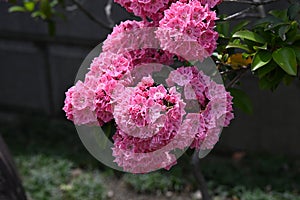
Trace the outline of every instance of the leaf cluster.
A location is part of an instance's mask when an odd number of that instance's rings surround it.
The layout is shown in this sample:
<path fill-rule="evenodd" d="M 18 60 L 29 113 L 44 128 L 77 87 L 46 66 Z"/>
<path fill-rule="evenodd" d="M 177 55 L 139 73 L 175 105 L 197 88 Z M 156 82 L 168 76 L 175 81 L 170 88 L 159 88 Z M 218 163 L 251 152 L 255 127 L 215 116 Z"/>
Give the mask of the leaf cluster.
<path fill-rule="evenodd" d="M 9 12 L 13 13 L 16 12 L 29 13 L 32 18 L 37 19 L 41 19 L 47 22 L 49 34 L 52 36 L 55 34 L 55 24 L 54 19 L 55 17 L 59 17 L 65 19 L 65 17 L 63 13 L 57 11 L 57 6 L 60 5 L 64 6 L 64 0 L 23 0 L 19 2 L 15 0 L 10 0 L 9 2 L 13 4 L 9 9 Z"/>
<path fill-rule="evenodd" d="M 252 60 L 251 64 L 249 67 L 254 74 L 259 78 L 259 85 L 261 89 L 268 89 L 275 90 L 281 82 L 282 82 L 288 85 L 299 75 L 300 55 L 300 3 L 293 3 L 288 9 L 282 10 L 274 10 L 270 11 L 268 16 L 256 22 L 252 28 L 244 28 L 250 23 L 247 21 L 242 22 L 235 27 L 230 34 L 224 26 L 224 22 L 222 26 L 219 25 L 219 29 L 221 38 L 226 40 L 225 45 L 221 46 L 219 49 L 218 59 L 223 63 L 232 64 L 227 62 L 231 55 L 240 52 L 245 60 L 251 58 Z M 231 68 L 236 68 L 236 66 L 231 66 Z"/>

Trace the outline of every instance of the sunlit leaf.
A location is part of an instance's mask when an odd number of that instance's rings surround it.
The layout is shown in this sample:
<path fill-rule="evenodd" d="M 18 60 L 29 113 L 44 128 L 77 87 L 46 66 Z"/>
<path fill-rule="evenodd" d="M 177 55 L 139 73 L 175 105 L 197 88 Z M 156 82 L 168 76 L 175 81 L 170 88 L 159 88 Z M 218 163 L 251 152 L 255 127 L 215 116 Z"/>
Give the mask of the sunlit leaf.
<path fill-rule="evenodd" d="M 270 62 L 272 58 L 272 53 L 269 53 L 271 52 L 264 50 L 260 50 L 262 51 L 257 52 L 253 59 L 252 65 L 251 66 L 251 70 L 254 71 L 264 66 Z"/>
<path fill-rule="evenodd" d="M 245 58 L 244 58 L 242 53 L 237 53 L 232 55 L 228 58 L 228 59 L 226 63 L 226 64 L 230 65 L 233 69 L 238 69 L 242 67 L 245 67 L 251 64 L 252 62 L 252 61 L 251 57 Z"/>
<path fill-rule="evenodd" d="M 26 1 L 25 3 L 24 1 L 24 6 L 27 11 L 32 12 L 33 11 L 35 7 L 35 3 L 31 1 Z"/>
<path fill-rule="evenodd" d="M 255 42 L 264 44 L 266 43 L 265 39 L 261 37 L 261 36 L 254 32 L 246 30 L 242 30 L 244 31 L 239 31 L 235 33 L 234 33 L 232 37 L 235 38 L 240 38 L 250 40 Z"/>
<path fill-rule="evenodd" d="M 11 12 L 26 12 L 26 9 L 24 7 L 20 6 L 13 6 L 9 8 L 8 11 Z"/>

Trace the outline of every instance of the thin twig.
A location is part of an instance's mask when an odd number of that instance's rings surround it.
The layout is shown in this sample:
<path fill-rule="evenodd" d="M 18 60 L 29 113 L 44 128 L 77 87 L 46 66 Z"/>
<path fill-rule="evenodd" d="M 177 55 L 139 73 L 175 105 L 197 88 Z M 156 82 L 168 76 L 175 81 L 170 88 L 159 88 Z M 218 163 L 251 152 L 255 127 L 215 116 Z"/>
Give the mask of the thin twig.
<path fill-rule="evenodd" d="M 248 71 L 246 67 L 245 69 L 241 69 L 238 74 L 238 75 L 233 78 L 227 85 L 226 83 L 226 89 L 228 89 L 234 86 L 246 73 Z"/>
<path fill-rule="evenodd" d="M 264 5 L 279 1 L 280 0 L 268 0 L 257 2 L 250 0 L 223 0 L 223 2 L 229 2 L 240 3 L 254 5 L 258 5 L 256 6 L 260 5 Z"/>
<path fill-rule="evenodd" d="M 107 30 L 111 31 L 112 27 L 108 26 L 104 23 L 98 19 L 93 15 L 85 8 L 81 4 L 78 0 L 71 0 L 78 8 L 80 10 L 91 20 L 97 24 L 101 27 Z"/>
<path fill-rule="evenodd" d="M 112 16 L 112 10 L 113 0 L 108 0 L 106 5 L 105 7 L 105 11 L 107 19 L 111 27 L 112 27 L 116 24 L 115 23 L 111 16 Z"/>
<path fill-rule="evenodd" d="M 241 11 L 231 15 L 222 19 L 222 21 L 225 21 L 233 19 L 245 14 L 246 13 L 253 9 L 254 9 L 258 6 L 255 5 L 253 5 Z"/>
<path fill-rule="evenodd" d="M 202 196 L 202 200 L 210 200 L 212 199 L 209 194 L 208 191 L 208 187 L 204 177 L 201 171 L 200 164 L 200 160 L 198 156 L 199 153 L 200 152 L 195 150 L 192 157 L 193 171 L 194 174 L 197 181 L 199 185 L 199 189 L 200 189 Z"/>

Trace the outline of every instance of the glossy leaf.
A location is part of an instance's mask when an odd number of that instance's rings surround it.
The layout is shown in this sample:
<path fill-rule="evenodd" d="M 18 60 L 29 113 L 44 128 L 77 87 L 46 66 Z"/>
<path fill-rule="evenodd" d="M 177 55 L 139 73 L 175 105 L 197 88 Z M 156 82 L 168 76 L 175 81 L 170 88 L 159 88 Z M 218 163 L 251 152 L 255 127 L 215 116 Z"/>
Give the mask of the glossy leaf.
<path fill-rule="evenodd" d="M 235 38 L 236 37 L 249 40 L 259 43 L 265 44 L 266 43 L 265 39 L 261 37 L 261 36 L 254 32 L 246 30 L 242 30 L 244 31 L 239 31 L 232 35 L 234 36 L 231 37 Z"/>
<path fill-rule="evenodd" d="M 248 114 L 252 114 L 253 112 L 253 107 L 252 102 L 248 95 L 243 91 L 239 89 L 233 88 L 232 88 L 228 90 L 230 91 L 230 92 L 233 97 L 233 104 L 244 112 Z"/>
<path fill-rule="evenodd" d="M 253 60 L 251 67 L 251 70 L 254 71 L 264 66 L 270 62 L 272 58 L 272 53 L 269 53 L 271 52 L 264 50 L 262 50 L 258 52 L 257 53 L 254 57 Z"/>
<path fill-rule="evenodd" d="M 35 7 L 35 3 L 31 1 L 26 1 L 28 2 L 24 2 L 24 6 L 27 11 L 32 12 L 33 11 Z"/>
<path fill-rule="evenodd" d="M 275 62 L 288 74 L 293 76 L 297 75 L 297 63 L 295 51 L 291 48 L 287 47 L 283 47 L 273 52 L 272 56 Z"/>
<path fill-rule="evenodd" d="M 290 30 L 291 26 L 289 25 L 283 25 L 285 26 L 280 27 L 278 31 L 278 33 L 281 39 L 284 41 L 287 39 L 286 33 Z"/>
<path fill-rule="evenodd" d="M 283 19 L 284 21 L 288 20 L 288 16 L 287 12 L 288 13 L 287 9 L 283 9 L 285 10 L 272 10 L 268 13 L 274 16 L 275 17 L 280 18 L 278 19 Z"/>
<path fill-rule="evenodd" d="M 245 50 L 245 51 L 249 52 L 250 50 L 247 45 L 243 44 L 229 43 L 226 47 L 226 49 L 232 48 L 236 48 Z"/>
<path fill-rule="evenodd" d="M 34 18 L 39 17 L 43 19 L 43 20 L 46 19 L 46 15 L 42 12 L 40 11 L 36 11 L 32 13 L 31 16 L 32 17 Z"/>
<path fill-rule="evenodd" d="M 268 46 L 266 42 L 263 46 L 253 46 L 253 49 L 257 51 L 260 50 L 267 50 L 267 48 Z"/>
<path fill-rule="evenodd" d="M 293 49 L 295 53 L 299 63 L 300 63 L 300 46 L 295 46 L 297 47 L 293 47 Z"/>
<path fill-rule="evenodd" d="M 251 22 L 247 20 L 246 20 L 244 21 L 243 21 L 239 23 L 232 28 L 232 33 L 234 33 L 240 30 L 246 26 Z"/>
<path fill-rule="evenodd" d="M 11 12 L 26 12 L 26 9 L 24 7 L 20 6 L 14 6 L 10 7 L 8 11 Z"/>
<path fill-rule="evenodd" d="M 260 68 L 256 71 L 258 75 L 259 79 L 260 79 L 267 75 L 271 72 L 276 69 L 277 66 L 275 62 L 273 61 L 270 62 L 262 68 Z"/>

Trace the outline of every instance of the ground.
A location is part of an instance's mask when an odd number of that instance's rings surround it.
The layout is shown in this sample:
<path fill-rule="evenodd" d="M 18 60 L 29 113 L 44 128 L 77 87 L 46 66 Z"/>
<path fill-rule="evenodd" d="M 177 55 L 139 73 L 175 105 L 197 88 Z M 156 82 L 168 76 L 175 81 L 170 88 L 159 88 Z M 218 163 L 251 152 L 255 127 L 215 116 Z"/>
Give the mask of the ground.
<path fill-rule="evenodd" d="M 121 200 L 125 199 L 142 200 L 158 199 L 165 200 L 171 199 L 178 200 L 200 199 L 200 195 L 195 181 L 191 172 L 190 157 L 188 152 L 178 160 L 178 164 L 169 171 L 164 170 L 144 175 L 132 175 L 114 171 L 104 166 L 92 157 L 83 146 L 72 124 L 63 119 L 51 119 L 47 117 L 34 115 L 15 116 L 0 123 L 0 131 L 13 154 L 28 196 L 34 200 L 93 200 L 104 199 Z M 300 159 L 288 157 L 281 155 L 255 154 L 244 152 L 213 152 L 209 156 L 201 160 L 202 171 L 208 181 L 209 189 L 215 200 L 300 200 Z"/>

